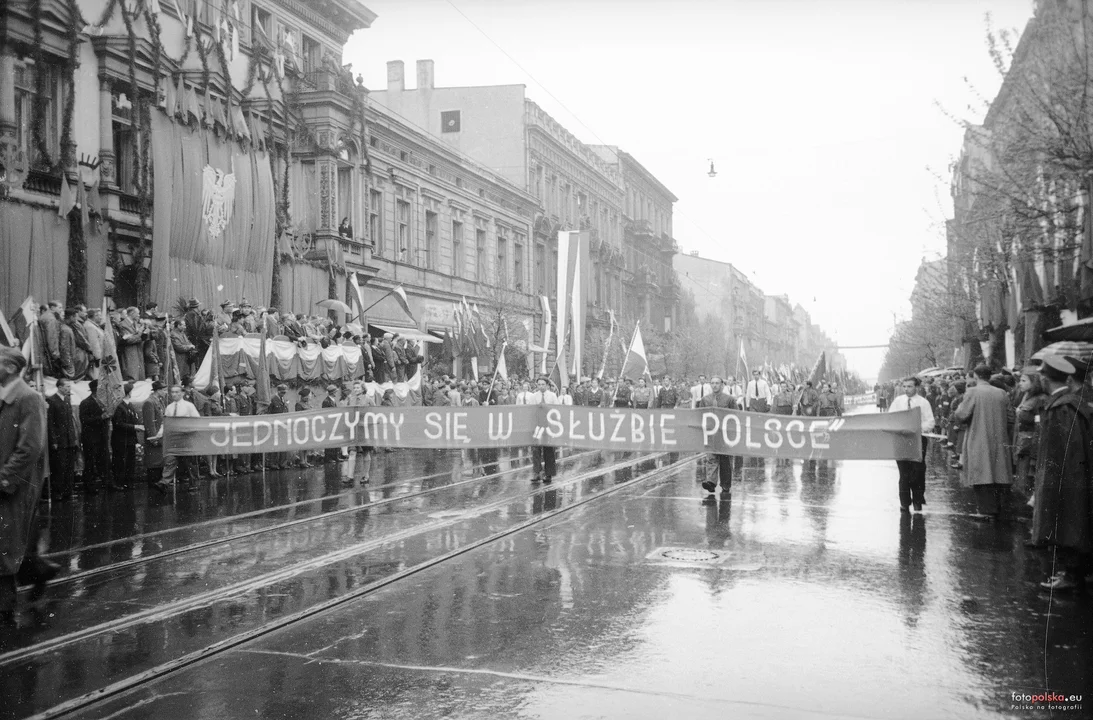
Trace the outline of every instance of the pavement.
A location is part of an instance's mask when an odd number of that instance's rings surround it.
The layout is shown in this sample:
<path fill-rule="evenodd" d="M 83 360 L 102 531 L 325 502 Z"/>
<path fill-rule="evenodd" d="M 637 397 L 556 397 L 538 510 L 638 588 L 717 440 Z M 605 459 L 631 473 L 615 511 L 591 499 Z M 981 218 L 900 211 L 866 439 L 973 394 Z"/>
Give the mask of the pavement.
<path fill-rule="evenodd" d="M 975 503 L 935 446 L 931 452 L 925 513 L 907 516 L 897 509 L 894 462 L 747 462 L 730 498 L 702 493 L 700 458 L 574 453 L 551 486 L 532 483 L 524 456 L 476 458 L 449 453 L 381 454 L 370 486 L 342 491 L 337 475 L 319 470 L 220 485 L 186 502 L 140 503 L 114 517 L 74 512 L 97 530 L 53 535 L 55 550 L 67 536 L 69 573 L 93 573 L 53 587 L 0 659 L 0 684 L 11 718 L 72 708 L 74 717 L 103 718 L 915 718 L 1091 717 L 1093 706 L 1048 712 L 1013 700 L 1013 693 L 1093 696 L 1093 598 L 1049 596 L 1037 586 L 1051 571 L 1051 554 L 1022 546 L 1028 527 L 1014 518 L 984 525 L 970 518 Z M 112 688 L 109 697 L 87 706 L 86 694 Z M 174 554 L 132 564 L 146 552 Z"/>

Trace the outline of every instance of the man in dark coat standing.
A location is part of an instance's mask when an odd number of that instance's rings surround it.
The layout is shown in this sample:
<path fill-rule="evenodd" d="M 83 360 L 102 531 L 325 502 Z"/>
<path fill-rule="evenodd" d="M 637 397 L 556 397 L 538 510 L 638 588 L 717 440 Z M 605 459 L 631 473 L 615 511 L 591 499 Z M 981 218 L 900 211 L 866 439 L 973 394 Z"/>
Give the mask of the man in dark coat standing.
<path fill-rule="evenodd" d="M 112 417 L 111 445 L 113 466 L 113 480 L 107 485 L 110 490 L 127 490 L 126 482 L 136 478 L 136 448 L 138 440 L 138 432 L 143 426 L 143 421 L 132 403 L 131 394 L 134 386 L 134 382 L 125 382 L 124 387 L 124 398 L 118 405 Z"/>
<path fill-rule="evenodd" d="M 44 457 L 46 446 L 46 404 L 19 376 L 26 364 L 20 352 L 12 348 L 0 347 L 0 625 L 14 622 L 17 584 L 16 575 L 21 581 L 28 575 L 26 570 L 20 571 L 25 557 L 33 571 L 30 578 L 39 591 L 48 578 L 37 566 L 37 534 L 34 530 L 35 512 L 44 481 Z"/>
<path fill-rule="evenodd" d="M 72 492 L 76 454 L 79 448 L 79 439 L 71 404 L 71 382 L 60 377 L 57 381 L 57 393 L 47 398 L 47 412 L 50 480 L 49 491 L 52 499 L 60 501 L 68 500 Z"/>
<path fill-rule="evenodd" d="M 1049 355 L 1044 361 L 1042 369 L 1043 382 L 1049 398 L 1042 414 L 1035 488 L 1035 504 L 1032 537 L 1033 543 L 1054 545 L 1064 571 L 1041 584 L 1042 588 L 1055 592 L 1070 592 L 1084 587 L 1086 574 L 1093 568 L 1093 484 L 1090 477 L 1093 472 L 1093 408 L 1068 386 L 1067 380 L 1076 370 L 1067 360 Z"/>
<path fill-rule="evenodd" d="M 97 398 L 98 380 L 92 380 L 89 384 L 90 396 L 80 403 L 79 414 L 81 428 L 80 435 L 84 458 L 83 486 L 87 495 L 97 494 L 102 483 L 110 478 L 110 455 L 108 422 L 110 418 L 106 413 L 102 402 Z"/>
<path fill-rule="evenodd" d="M 733 473 L 733 456 L 725 454 L 711 453 L 707 460 L 706 467 L 706 479 L 701 483 L 703 490 L 712 495 L 715 491 L 719 480 L 723 498 L 729 499 L 731 495 L 731 485 Z M 724 384 L 722 378 L 715 376 L 710 381 L 711 392 L 698 401 L 697 408 L 717 408 L 734 409 L 738 407 L 738 400 L 727 393 L 723 392 Z"/>
<path fill-rule="evenodd" d="M 266 414 L 283 414 L 291 411 L 285 398 L 288 388 L 286 384 L 279 384 L 276 389 L 277 394 L 273 395 L 270 401 Z M 269 457 L 272 461 L 267 465 L 267 469 L 276 470 L 287 469 L 289 466 L 289 453 L 279 452 L 281 453 L 270 453 Z"/>

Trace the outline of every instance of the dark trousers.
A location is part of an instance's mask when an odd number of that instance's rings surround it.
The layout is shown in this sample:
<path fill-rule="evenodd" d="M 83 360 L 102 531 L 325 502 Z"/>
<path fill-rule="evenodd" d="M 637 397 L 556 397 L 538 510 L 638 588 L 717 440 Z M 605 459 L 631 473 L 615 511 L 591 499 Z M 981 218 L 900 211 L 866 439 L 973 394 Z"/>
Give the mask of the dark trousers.
<path fill-rule="evenodd" d="M 96 440 L 85 439 L 83 447 L 84 459 L 84 469 L 83 480 L 85 488 L 95 487 L 110 478 L 110 468 L 111 462 L 109 445 L 103 440 L 96 438 Z"/>
<path fill-rule="evenodd" d="M 118 442 L 114 442 L 112 446 L 113 483 L 124 483 L 136 477 L 136 446 L 135 439 L 123 435 Z"/>
<path fill-rule="evenodd" d="M 979 514 L 996 516 L 1000 514 L 1005 494 L 1009 492 L 1009 486 L 1000 484 L 984 484 L 974 486 L 975 497 Z"/>
<path fill-rule="evenodd" d="M 734 457 L 729 455 L 712 453 L 707 456 L 706 469 L 706 480 L 715 484 L 719 483 L 724 490 L 731 490 L 731 485 L 733 477 L 734 465 Z"/>
<path fill-rule="evenodd" d="M 532 446 L 532 457 L 534 474 L 538 476 L 545 473 L 545 478 L 550 479 L 554 477 L 556 470 L 556 451 L 554 447 L 548 446 Z"/>
<path fill-rule="evenodd" d="M 77 448 L 63 448 L 51 449 L 49 453 L 50 472 L 49 481 L 50 496 L 54 498 L 67 496 L 72 493 L 75 471 L 75 459 Z"/>
<path fill-rule="evenodd" d="M 913 503 L 918 506 L 925 502 L 924 497 L 926 474 L 926 464 L 925 460 L 928 442 L 928 438 L 922 438 L 922 461 L 898 460 L 897 465 L 899 472 L 899 498 L 900 506 L 904 508 Z"/>

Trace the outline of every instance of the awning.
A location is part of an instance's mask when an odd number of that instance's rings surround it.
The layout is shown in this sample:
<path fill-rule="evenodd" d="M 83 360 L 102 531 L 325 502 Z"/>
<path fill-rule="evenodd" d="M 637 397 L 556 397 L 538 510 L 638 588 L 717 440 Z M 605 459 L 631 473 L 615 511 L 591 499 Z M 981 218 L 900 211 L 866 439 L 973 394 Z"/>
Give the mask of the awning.
<path fill-rule="evenodd" d="M 442 343 L 443 341 L 431 334 L 422 332 L 412 327 L 402 327 L 390 325 L 381 325 L 370 323 L 369 326 L 370 330 L 377 330 L 381 333 L 397 333 L 402 337 L 416 342 L 431 343 Z"/>

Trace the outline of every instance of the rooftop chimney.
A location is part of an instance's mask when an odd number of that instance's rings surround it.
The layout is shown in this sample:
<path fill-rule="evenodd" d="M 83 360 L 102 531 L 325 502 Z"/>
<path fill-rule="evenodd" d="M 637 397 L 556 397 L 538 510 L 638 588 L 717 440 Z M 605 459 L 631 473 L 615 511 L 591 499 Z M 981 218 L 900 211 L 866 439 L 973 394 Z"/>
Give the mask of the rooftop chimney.
<path fill-rule="evenodd" d="M 404 72 L 404 63 L 400 60 L 396 60 L 387 62 L 387 89 L 392 92 L 396 91 L 400 92 L 405 89 Z"/>
<path fill-rule="evenodd" d="M 430 59 L 417 61 L 417 89 L 421 90 L 426 89 L 432 90 L 434 86 L 434 62 Z"/>

